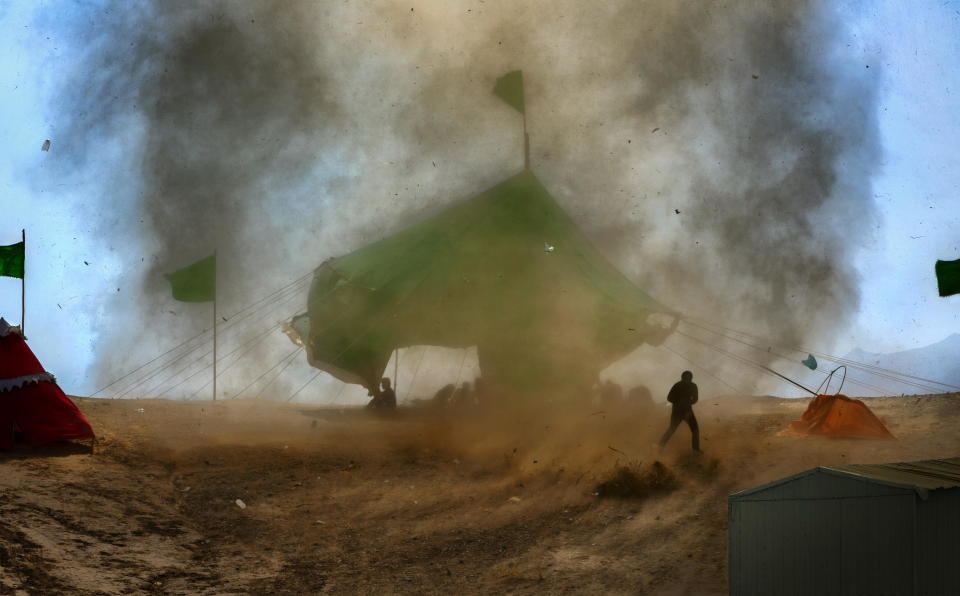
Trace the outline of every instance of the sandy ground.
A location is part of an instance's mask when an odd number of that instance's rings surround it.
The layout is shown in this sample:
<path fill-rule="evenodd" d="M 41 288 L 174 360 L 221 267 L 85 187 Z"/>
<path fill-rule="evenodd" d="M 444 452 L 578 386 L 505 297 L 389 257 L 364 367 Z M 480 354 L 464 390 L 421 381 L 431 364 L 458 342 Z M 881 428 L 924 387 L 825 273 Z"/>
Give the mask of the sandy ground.
<path fill-rule="evenodd" d="M 697 407 L 707 455 L 689 455 L 689 432 L 683 426 L 663 454 L 652 447 L 667 421 L 667 409 L 590 408 L 545 414 L 520 410 L 495 415 L 404 411 L 391 418 L 373 417 L 359 411 L 297 407 L 264 402 L 189 403 L 154 400 L 76 400 L 102 437 L 94 453 L 63 447 L 33 451 L 21 447 L 0 455 L 0 594 L 105 594 L 522 593 L 725 594 L 727 494 L 821 464 L 909 460 L 960 455 L 960 394 L 867 400 L 900 440 L 888 442 L 799 438 L 777 435 L 788 422 L 799 417 L 807 401 L 729 396 L 702 401 Z M 596 488 L 624 465 L 641 472 L 649 469 L 660 460 L 679 485 L 636 498 L 605 498 Z"/>

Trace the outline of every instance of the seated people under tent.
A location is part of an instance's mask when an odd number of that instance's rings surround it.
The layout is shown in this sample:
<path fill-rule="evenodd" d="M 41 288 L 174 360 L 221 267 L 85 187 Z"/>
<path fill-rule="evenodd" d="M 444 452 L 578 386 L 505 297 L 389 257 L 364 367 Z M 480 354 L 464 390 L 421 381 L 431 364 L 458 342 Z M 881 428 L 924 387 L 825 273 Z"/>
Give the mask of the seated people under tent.
<path fill-rule="evenodd" d="M 397 405 L 396 395 L 391 385 L 391 380 L 387 377 L 381 378 L 381 389 L 371 400 L 368 404 L 367 408 L 379 410 L 395 410 Z"/>

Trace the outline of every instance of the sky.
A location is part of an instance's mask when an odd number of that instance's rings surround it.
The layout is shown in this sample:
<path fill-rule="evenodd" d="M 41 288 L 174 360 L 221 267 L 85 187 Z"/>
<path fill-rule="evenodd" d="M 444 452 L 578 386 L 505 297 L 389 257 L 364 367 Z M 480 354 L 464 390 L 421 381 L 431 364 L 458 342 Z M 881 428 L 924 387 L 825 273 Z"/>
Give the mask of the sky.
<path fill-rule="evenodd" d="M 0 207 L 0 245 L 18 242 L 23 228 L 28 231 L 27 334 L 32 348 L 70 394 L 87 395 L 98 389 L 97 358 L 115 358 L 130 369 L 172 345 L 165 339 L 134 354 L 113 354 L 103 348 L 103 328 L 132 323 L 112 318 L 108 306 L 117 294 L 137 292 L 127 265 L 139 253 L 149 263 L 151 247 L 124 240 L 113 245 L 104 235 L 115 229 L 119 239 L 137 235 L 140 214 L 135 200 L 113 202 L 107 211 L 99 196 L 112 188 L 136 189 L 138 182 L 134 169 L 112 172 L 109 186 L 94 177 L 62 178 L 46 164 L 52 153 L 71 150 L 58 142 L 58 120 L 52 101 L 80 50 L 63 40 L 64 25 L 81 28 L 88 8 L 79 3 L 57 2 L 51 21 L 51 3 L 0 0 Z M 933 262 L 960 258 L 960 102 L 960 1 L 882 1 L 839 4 L 853 47 L 849 59 L 881 71 L 882 81 L 877 115 L 882 145 L 881 165 L 873 180 L 873 196 L 880 215 L 871 238 L 857 240 L 864 247 L 854 257 L 862 301 L 853 321 L 822 342 L 840 355 L 855 347 L 874 352 L 892 352 L 931 344 L 960 331 L 960 297 L 938 298 Z M 265 281 L 264 288 L 275 288 L 343 250 L 334 240 L 327 240 L 328 255 L 293 255 L 286 269 Z M 129 136 L 104 141 L 96 158 L 123 165 L 128 148 L 142 142 L 136 121 L 127 128 Z M 13 324 L 20 321 L 20 280 L 0 277 L 0 314 Z M 330 180 L 358 175 L 346 156 L 334 154 L 315 164 L 316 179 Z M 463 359 L 460 353 L 432 356 L 438 377 L 462 376 Z M 425 198 L 449 190 L 439 184 L 419 190 Z M 339 383 L 322 379 L 323 391 L 342 393 Z M 401 361 L 424 359 L 414 348 L 401 354 Z M 345 400 L 363 400 L 361 391 L 348 387 Z M 294 366 L 298 379 L 310 379 L 311 371 Z M 178 327 L 172 337 L 189 337 L 190 329 Z M 51 139 L 50 153 L 40 151 L 45 139 Z M 856 218 L 856 213 L 837 213 L 836 218 Z M 401 172 L 385 172 L 401 184 Z"/>

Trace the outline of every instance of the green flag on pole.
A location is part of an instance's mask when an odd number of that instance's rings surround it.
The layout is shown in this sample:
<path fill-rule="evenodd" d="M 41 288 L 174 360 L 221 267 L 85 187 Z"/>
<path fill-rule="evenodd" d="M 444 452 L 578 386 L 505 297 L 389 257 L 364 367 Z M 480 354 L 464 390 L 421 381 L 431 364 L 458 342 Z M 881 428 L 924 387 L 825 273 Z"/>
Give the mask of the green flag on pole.
<path fill-rule="evenodd" d="M 23 279 L 24 275 L 25 247 L 25 242 L 20 242 L 15 244 L 4 246 L 0 246 L 0 276 L 12 277 Z"/>
<path fill-rule="evenodd" d="M 522 71 L 518 70 L 506 74 L 497 79 L 494 88 L 494 93 L 522 114 L 525 113 L 523 81 Z"/>
<path fill-rule="evenodd" d="M 935 267 L 938 282 L 939 296 L 944 297 L 960 293 L 960 260 L 948 261 L 937 260 Z"/>
<path fill-rule="evenodd" d="M 216 273 L 216 259 L 214 254 L 193 264 L 165 276 L 170 282 L 174 299 L 185 302 L 209 302 L 215 300 Z"/>

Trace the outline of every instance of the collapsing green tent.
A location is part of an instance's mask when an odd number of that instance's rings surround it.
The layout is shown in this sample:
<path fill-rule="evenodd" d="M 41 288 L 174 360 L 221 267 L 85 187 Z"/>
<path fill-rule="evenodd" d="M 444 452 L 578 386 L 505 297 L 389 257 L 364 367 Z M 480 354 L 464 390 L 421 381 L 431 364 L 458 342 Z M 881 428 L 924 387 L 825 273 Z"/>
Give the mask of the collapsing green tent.
<path fill-rule="evenodd" d="M 294 318 L 288 329 L 295 341 L 303 343 L 310 363 L 346 382 L 359 383 L 373 392 L 394 349 L 414 345 L 458 347 L 476 346 L 485 388 L 513 395 L 580 393 L 586 392 L 602 369 L 644 343 L 659 344 L 671 330 L 648 322 L 650 313 L 674 313 L 631 283 L 590 244 L 529 169 L 500 184 L 394 235 L 349 254 L 323 263 L 316 271 L 309 295 L 307 312 Z"/>

